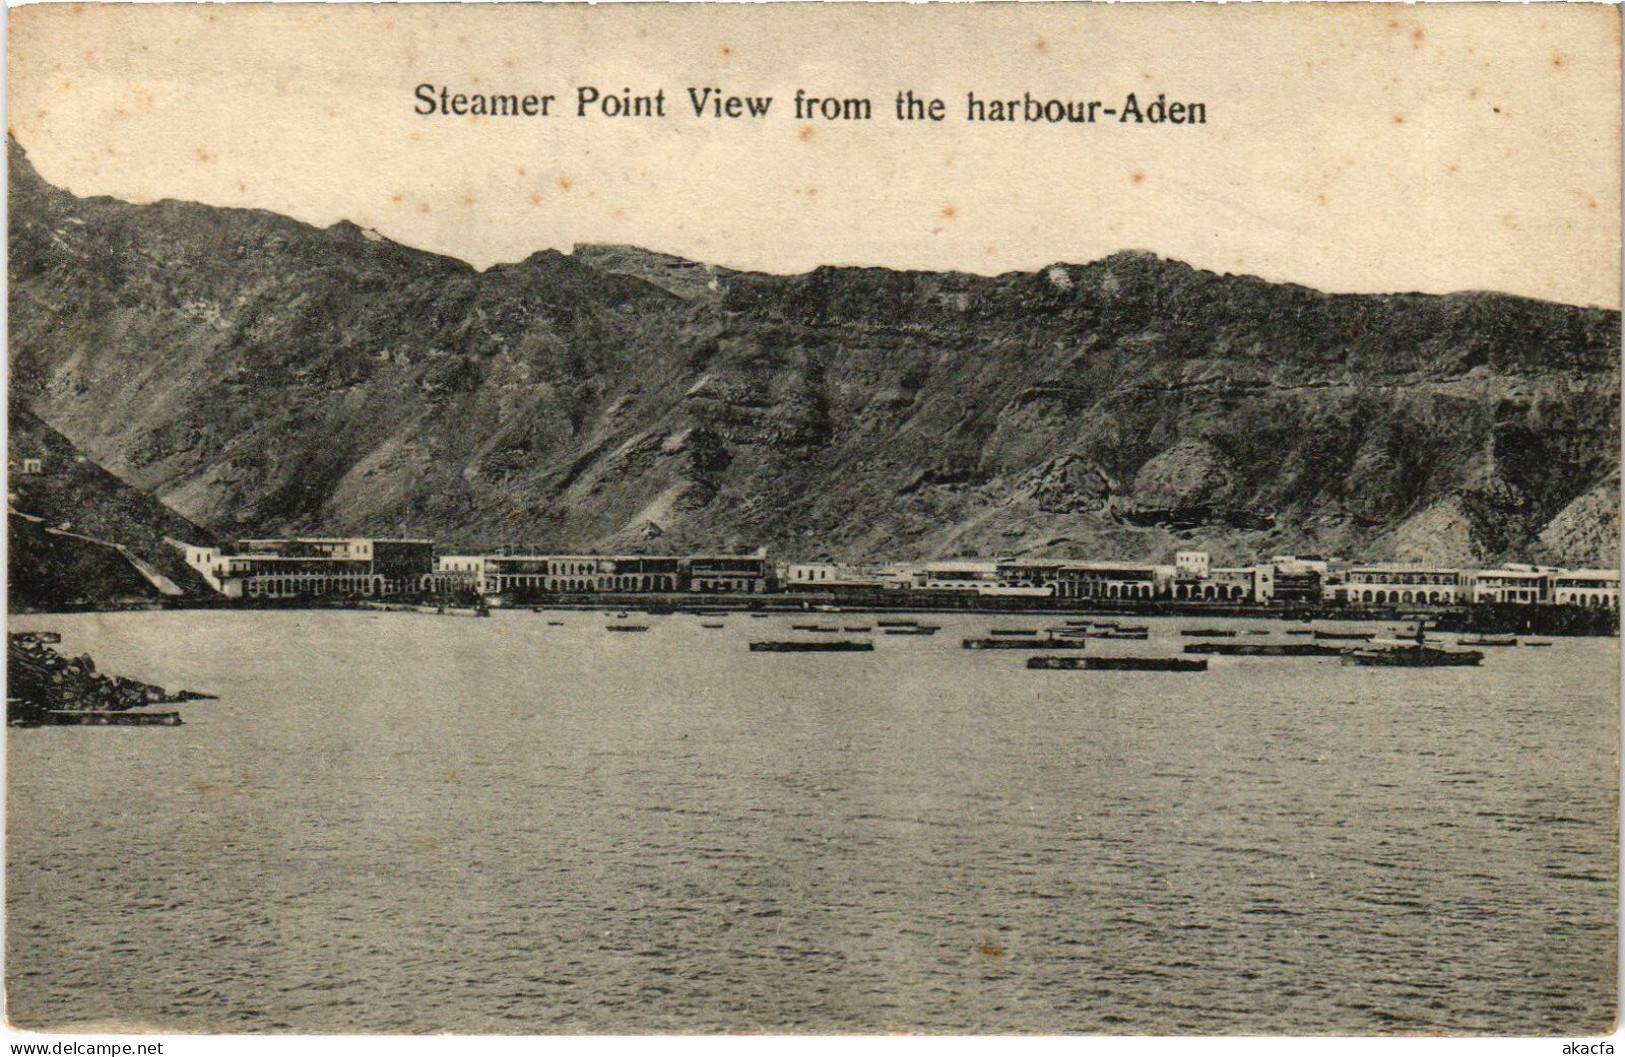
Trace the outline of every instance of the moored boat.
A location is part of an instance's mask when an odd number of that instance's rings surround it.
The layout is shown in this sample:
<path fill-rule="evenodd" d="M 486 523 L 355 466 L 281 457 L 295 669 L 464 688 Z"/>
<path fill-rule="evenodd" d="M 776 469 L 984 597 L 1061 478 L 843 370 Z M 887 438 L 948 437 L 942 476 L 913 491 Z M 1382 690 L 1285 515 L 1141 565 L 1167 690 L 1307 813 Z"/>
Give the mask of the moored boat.
<path fill-rule="evenodd" d="M 1034 636 L 1038 634 L 1038 630 L 1031 628 L 1011 629 L 995 628 L 988 631 L 989 636 L 1005 636 L 1028 637 Z"/>
<path fill-rule="evenodd" d="M 982 650 L 991 649 L 1045 649 L 1078 650 L 1084 649 L 1087 644 L 1086 640 L 1039 637 L 1017 638 L 1005 637 L 1003 638 L 967 638 L 962 640 L 962 648 Z"/>
<path fill-rule="evenodd" d="M 1345 648 L 1315 643 L 1196 643 L 1183 647 L 1186 654 L 1206 654 L 1230 656 L 1284 657 L 1338 656 L 1345 652 Z"/>
<path fill-rule="evenodd" d="M 648 625 L 621 624 L 611 624 L 606 626 L 606 631 L 626 633 L 645 632 L 650 629 Z"/>
<path fill-rule="evenodd" d="M 1090 633 L 1088 637 L 1105 640 L 1126 640 L 1143 641 L 1149 639 L 1149 629 L 1141 628 L 1139 629 L 1131 629 L 1096 631 Z"/>
<path fill-rule="evenodd" d="M 929 625 L 919 625 L 917 626 L 904 626 L 884 627 L 883 630 L 886 635 L 911 636 L 932 636 L 939 630 L 939 626 Z"/>
<path fill-rule="evenodd" d="M 752 652 L 868 652 L 873 651 L 875 645 L 870 641 L 832 640 L 792 641 L 765 641 L 751 642 L 748 649 Z"/>
<path fill-rule="evenodd" d="M 1229 638 L 1237 636 L 1237 632 L 1232 629 L 1182 629 L 1180 632 L 1181 636 L 1190 637 L 1215 638 Z"/>
<path fill-rule="evenodd" d="M 1482 634 L 1465 636 L 1458 640 L 1458 645 L 1484 647 L 1512 647 L 1518 645 L 1518 639 L 1512 635 L 1497 635 Z"/>
<path fill-rule="evenodd" d="M 1208 661 L 1204 659 L 1161 657 L 1096 657 L 1032 657 L 1027 660 L 1026 668 L 1036 670 L 1081 670 L 1194 672 L 1208 670 Z"/>
<path fill-rule="evenodd" d="M 1353 641 L 1370 642 L 1375 636 L 1375 632 L 1337 632 L 1314 630 L 1313 637 L 1318 640 L 1335 641 Z"/>
<path fill-rule="evenodd" d="M 1343 659 L 1344 663 L 1362 666 L 1408 667 L 1461 666 L 1478 666 L 1483 658 L 1483 653 L 1475 651 L 1449 650 L 1417 644 L 1413 645 L 1381 648 L 1360 648 L 1347 651 Z"/>
<path fill-rule="evenodd" d="M 906 627 L 912 627 L 918 625 L 918 620 L 912 619 L 876 619 L 876 625 L 883 628 Z"/>

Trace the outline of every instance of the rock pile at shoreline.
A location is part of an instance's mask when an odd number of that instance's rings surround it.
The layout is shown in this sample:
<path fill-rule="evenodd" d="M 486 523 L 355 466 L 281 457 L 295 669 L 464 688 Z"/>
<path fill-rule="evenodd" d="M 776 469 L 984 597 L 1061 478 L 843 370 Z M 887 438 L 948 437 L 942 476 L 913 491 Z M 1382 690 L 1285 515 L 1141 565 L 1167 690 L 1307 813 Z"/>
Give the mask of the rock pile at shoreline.
<path fill-rule="evenodd" d="M 97 673 L 95 662 L 87 655 L 64 657 L 41 636 L 31 633 L 15 633 L 8 636 L 7 651 L 8 695 L 8 722 L 26 721 L 51 712 L 120 712 L 152 705 L 207 699 L 211 696 L 185 690 L 170 692 L 164 688 L 128 678 Z"/>

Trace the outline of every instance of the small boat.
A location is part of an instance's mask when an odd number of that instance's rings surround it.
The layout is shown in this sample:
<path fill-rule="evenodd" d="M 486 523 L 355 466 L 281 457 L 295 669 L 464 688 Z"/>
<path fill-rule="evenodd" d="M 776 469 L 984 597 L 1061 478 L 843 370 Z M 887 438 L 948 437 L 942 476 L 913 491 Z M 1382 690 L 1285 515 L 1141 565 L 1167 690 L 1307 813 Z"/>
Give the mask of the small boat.
<path fill-rule="evenodd" d="M 754 619 L 762 619 L 766 618 L 771 614 L 757 612 L 753 612 L 748 615 Z"/>
<path fill-rule="evenodd" d="M 877 619 L 875 623 L 882 628 L 903 627 L 912 627 L 918 625 L 918 620 L 908 619 Z"/>
<path fill-rule="evenodd" d="M 1225 638 L 1235 637 L 1238 633 L 1232 629 L 1181 629 L 1180 634 L 1186 637 Z"/>
<path fill-rule="evenodd" d="M 1055 649 L 1078 650 L 1084 649 L 1087 644 L 1086 640 L 1045 638 L 1034 637 L 1028 638 L 1006 638 L 969 638 L 962 640 L 962 648 L 982 650 L 989 649 Z"/>
<path fill-rule="evenodd" d="M 1534 648 L 1545 647 L 1549 647 L 1554 644 L 1549 641 L 1538 641 L 1526 640 L 1521 644 L 1525 647 Z"/>
<path fill-rule="evenodd" d="M 564 626 L 564 621 L 560 620 L 551 620 L 547 621 L 547 626 Z"/>
<path fill-rule="evenodd" d="M 9 726 L 27 727 L 42 726 L 181 726 L 183 722 L 178 712 L 101 711 L 90 710 L 48 710 L 28 718 L 8 722 Z"/>
<path fill-rule="evenodd" d="M 708 629 L 720 629 L 725 627 L 725 624 L 721 622 L 701 622 L 700 627 Z"/>
<path fill-rule="evenodd" d="M 1247 629 L 1246 634 L 1251 635 L 1263 636 L 1271 634 L 1270 629 Z"/>
<path fill-rule="evenodd" d="M 1269 657 L 1294 657 L 1337 656 L 1345 653 L 1345 648 L 1315 643 L 1197 643 L 1183 647 L 1186 654 L 1206 654 L 1230 656 Z"/>
<path fill-rule="evenodd" d="M 870 633 L 873 629 L 868 626 L 848 626 L 841 628 L 844 633 Z"/>
<path fill-rule="evenodd" d="M 1038 634 L 1038 629 L 990 629 L 988 634 L 992 636 L 1021 636 L 1030 637 Z"/>
<path fill-rule="evenodd" d="M 1477 651 L 1447 650 L 1418 644 L 1414 645 L 1386 648 L 1358 648 L 1347 651 L 1343 659 L 1344 663 L 1360 666 L 1413 667 L 1454 666 L 1477 666 L 1482 662 L 1483 654 Z"/>
<path fill-rule="evenodd" d="M 645 632 L 650 629 L 648 625 L 623 624 L 611 624 L 606 626 L 606 630 L 610 632 L 632 633 L 639 632 Z"/>
<path fill-rule="evenodd" d="M 1458 640 L 1458 645 L 1485 647 L 1512 647 L 1518 645 L 1518 639 L 1512 635 L 1489 635 L 1482 634 L 1473 636 L 1465 636 Z"/>
<path fill-rule="evenodd" d="M 884 634 L 902 636 L 932 636 L 939 630 L 939 626 L 925 625 L 916 626 L 897 626 L 883 627 Z"/>
<path fill-rule="evenodd" d="M 1026 668 L 1036 670 L 1089 670 L 1190 672 L 1207 670 L 1209 662 L 1205 659 L 1142 657 L 1034 657 L 1027 660 Z"/>
<path fill-rule="evenodd" d="M 871 641 L 830 640 L 818 641 L 767 641 L 751 642 L 748 647 L 751 652 L 872 652 L 875 647 Z"/>
<path fill-rule="evenodd" d="M 1375 637 L 1375 633 L 1369 632 L 1335 632 L 1315 630 L 1312 635 L 1316 640 L 1335 641 L 1354 641 L 1369 642 Z"/>
<path fill-rule="evenodd" d="M 1143 628 L 1137 629 L 1110 630 L 1093 632 L 1087 637 L 1105 640 L 1123 640 L 1144 641 L 1149 639 L 1149 631 Z"/>
<path fill-rule="evenodd" d="M 823 633 L 838 633 L 841 628 L 834 626 L 830 626 L 810 624 L 792 624 L 790 629 L 801 631 Z"/>
<path fill-rule="evenodd" d="M 629 612 L 623 611 L 615 614 L 616 619 L 625 619 L 629 617 Z"/>

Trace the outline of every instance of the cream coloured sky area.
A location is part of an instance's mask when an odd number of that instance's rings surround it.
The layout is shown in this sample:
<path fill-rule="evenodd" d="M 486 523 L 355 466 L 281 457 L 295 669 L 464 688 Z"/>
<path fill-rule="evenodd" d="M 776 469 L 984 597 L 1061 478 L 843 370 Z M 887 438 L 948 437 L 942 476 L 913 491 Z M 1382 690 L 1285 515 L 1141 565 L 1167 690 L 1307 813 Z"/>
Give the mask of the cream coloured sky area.
<path fill-rule="evenodd" d="M 631 243 L 733 267 L 792 272 L 827 263 L 999 273 L 1142 247 L 1204 267 L 1346 291 L 1491 289 L 1614 308 L 1620 304 L 1620 13 L 1602 5 L 875 5 L 770 6 L 37 5 L 10 12 L 9 125 L 45 179 L 78 193 L 266 208 L 322 226 L 348 218 L 401 242 L 487 265 L 581 242 Z M 967 94 L 1098 99 L 1116 107 L 1127 93 L 1207 103 L 1206 126 L 1005 126 L 961 121 Z M 563 113 L 548 119 L 427 118 L 414 114 L 413 86 L 427 82 L 469 92 L 553 92 Z M 668 120 L 576 119 L 572 104 L 577 85 L 667 93 Z M 766 121 L 693 119 L 684 87 L 776 97 Z M 876 119 L 865 124 L 794 120 L 788 110 L 798 86 L 811 94 L 872 97 Z M 949 121 L 905 126 L 891 118 L 892 96 L 902 88 L 945 99 Z"/>

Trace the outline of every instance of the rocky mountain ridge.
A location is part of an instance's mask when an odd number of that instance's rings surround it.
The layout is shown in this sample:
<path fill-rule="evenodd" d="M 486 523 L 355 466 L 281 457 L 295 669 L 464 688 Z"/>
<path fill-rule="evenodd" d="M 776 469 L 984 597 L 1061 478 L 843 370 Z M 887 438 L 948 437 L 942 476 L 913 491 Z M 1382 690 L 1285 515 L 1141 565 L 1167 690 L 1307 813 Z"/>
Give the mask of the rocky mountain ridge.
<path fill-rule="evenodd" d="M 42 182 L 12 143 L 10 261 L 13 389 L 45 419 L 112 471 L 221 535 L 302 532 L 431 535 L 448 547 L 517 545 L 560 550 L 691 550 L 766 545 L 783 558 L 916 558 L 970 553 L 1162 558 L 1175 547 L 1204 546 L 1223 559 L 1287 552 L 1458 562 L 1528 559 L 1613 565 L 1617 554 L 1620 313 L 1491 294 L 1338 295 L 1199 270 L 1140 251 L 998 277 L 831 267 L 791 276 L 736 272 L 624 246 L 578 247 L 480 271 L 344 223 L 320 230 L 274 214 L 165 201 L 148 206 L 77 197 Z"/>

